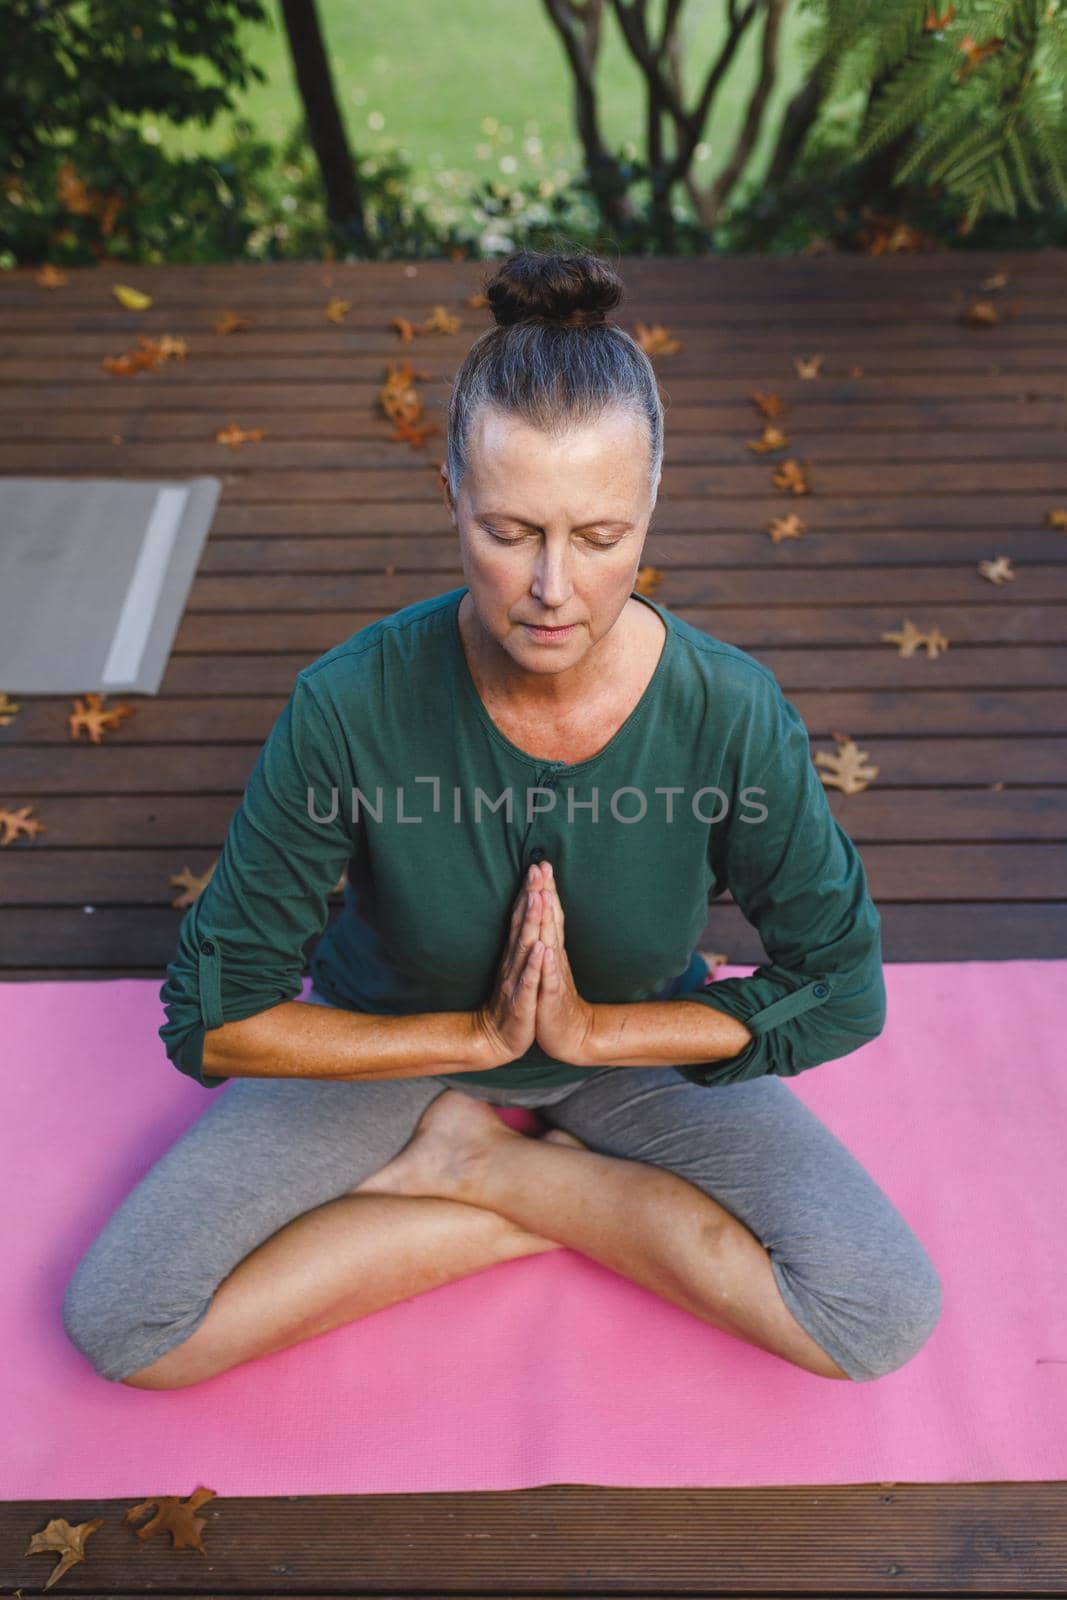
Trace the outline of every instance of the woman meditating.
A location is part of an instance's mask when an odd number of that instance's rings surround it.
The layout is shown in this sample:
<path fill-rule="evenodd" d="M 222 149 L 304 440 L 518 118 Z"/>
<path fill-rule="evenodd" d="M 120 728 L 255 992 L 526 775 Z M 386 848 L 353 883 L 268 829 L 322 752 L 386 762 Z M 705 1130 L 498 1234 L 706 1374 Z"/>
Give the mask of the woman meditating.
<path fill-rule="evenodd" d="M 873 1178 L 782 1080 L 857 1050 L 882 1031 L 885 1013 L 879 922 L 858 853 L 830 811 L 801 717 L 766 666 L 634 591 L 661 476 L 664 416 L 654 368 L 633 338 L 606 317 L 623 295 L 615 269 L 596 257 L 520 253 L 499 266 L 486 288 L 496 325 L 475 340 L 452 386 L 441 484 L 466 582 L 362 628 L 303 669 L 260 752 L 210 881 L 185 914 L 161 996 L 168 1021 L 159 1031 L 173 1065 L 207 1088 L 228 1085 L 129 1193 L 80 1261 L 62 1303 L 65 1331 L 102 1377 L 142 1388 L 184 1388 L 510 1258 L 566 1247 L 579 1251 L 716 1328 L 822 1377 L 867 1381 L 899 1369 L 926 1343 L 941 1313 L 941 1282 L 923 1246 Z M 709 897 L 729 890 L 771 958 L 750 976 L 712 982 L 698 953 Z M 492 1106 L 536 1107 L 548 1133 L 532 1138 L 509 1127 Z M 347 871 L 343 910 L 325 933 L 328 893 Z M 301 1001 L 304 948 L 314 937 L 309 1002 Z"/>

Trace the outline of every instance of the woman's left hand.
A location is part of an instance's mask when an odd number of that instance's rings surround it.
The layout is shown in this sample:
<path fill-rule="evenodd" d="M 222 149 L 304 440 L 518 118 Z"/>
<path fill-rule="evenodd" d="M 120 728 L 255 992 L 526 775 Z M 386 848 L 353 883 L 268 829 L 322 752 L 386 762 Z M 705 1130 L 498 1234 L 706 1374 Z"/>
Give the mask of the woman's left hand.
<path fill-rule="evenodd" d="M 587 1049 L 594 1023 L 595 1007 L 581 998 L 576 989 L 564 942 L 564 917 L 550 862 L 541 865 L 541 893 L 542 912 L 540 936 L 546 947 L 542 961 L 535 1025 L 535 1041 L 550 1055 L 560 1061 L 575 1065 L 592 1064 Z"/>

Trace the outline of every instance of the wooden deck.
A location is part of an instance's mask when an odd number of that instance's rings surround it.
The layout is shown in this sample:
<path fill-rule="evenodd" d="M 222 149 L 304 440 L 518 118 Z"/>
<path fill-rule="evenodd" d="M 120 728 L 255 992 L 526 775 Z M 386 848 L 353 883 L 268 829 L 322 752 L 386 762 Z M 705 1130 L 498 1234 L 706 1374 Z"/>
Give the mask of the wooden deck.
<path fill-rule="evenodd" d="M 1067 956 L 1067 531 L 1048 522 L 1067 502 L 1067 253 L 1048 250 L 911 256 L 623 260 L 622 324 L 665 323 L 683 349 L 654 359 L 668 406 L 664 483 L 642 561 L 663 571 L 656 600 L 772 667 L 820 751 L 846 732 L 880 769 L 871 788 L 830 802 L 862 853 L 882 916 L 887 961 Z M 209 869 L 265 736 L 302 666 L 371 620 L 464 580 L 436 482 L 450 378 L 488 313 L 466 307 L 492 264 L 444 262 L 92 269 L 49 291 L 26 272 L 0 278 L 0 475 L 221 476 L 224 492 L 158 698 L 122 696 L 138 713 L 97 748 L 68 741 L 69 698 L 15 696 L 24 709 L 0 735 L 0 805 L 32 806 L 49 831 L 0 852 L 0 977 L 162 977 L 180 920 L 171 874 Z M 1011 1484 L 650 1491 L 566 1485 L 509 1494 L 388 1496 L 228 1502 L 211 1523 L 208 1566 L 174 1557 L 147 1573 L 116 1535 L 106 1575 L 94 1544 L 93 1592 L 422 1593 L 1062 1593 L 1067 1557 L 1062 1484 Z M 418 449 L 394 442 L 375 401 L 390 359 L 430 374 L 418 387 L 437 431 Z M 35 1593 L 48 1573 L 20 1556 L 44 1506 L 2 1507 L 2 1582 Z M 164 331 L 188 340 L 189 356 L 129 379 L 105 374 L 100 360 Z M 704 944 L 739 963 L 764 958 L 756 935 L 729 901 L 710 907 Z M 757 389 L 782 396 L 789 447 L 763 456 L 747 448 L 765 424 L 749 396 Z M 880 635 L 908 619 L 951 640 L 944 655 L 903 658 Z M 424 319 L 437 304 L 462 317 L 462 330 L 400 343 L 390 318 Z M 809 462 L 813 493 L 795 498 L 771 486 L 771 471 L 787 455 Z M 124 312 L 109 292 L 117 280 L 153 294 L 150 311 Z M 1003 317 L 995 327 L 968 326 L 961 314 L 972 300 L 993 300 Z M 792 511 L 809 526 L 804 538 L 773 543 L 766 528 Z M 211 328 L 226 307 L 255 318 L 254 328 L 224 337 Z M 233 451 L 214 438 L 230 421 L 266 436 Z M 977 564 L 1005 553 L 1016 581 L 991 585 Z M 818 378 L 798 378 L 792 358 L 824 357 Z M 74 1568 L 61 1587 L 89 1592 L 89 1567 Z M 340 325 L 323 315 L 333 296 L 352 302 Z M 76 1521 L 115 1506 L 49 1509 Z"/>

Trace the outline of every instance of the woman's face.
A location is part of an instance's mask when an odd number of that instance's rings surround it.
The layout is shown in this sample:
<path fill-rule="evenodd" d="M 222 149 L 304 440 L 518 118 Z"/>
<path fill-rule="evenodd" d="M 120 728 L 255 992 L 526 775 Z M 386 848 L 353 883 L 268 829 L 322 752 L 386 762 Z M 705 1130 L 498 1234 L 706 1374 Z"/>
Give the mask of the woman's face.
<path fill-rule="evenodd" d="M 470 463 L 454 503 L 443 464 L 441 470 L 444 497 L 459 538 L 463 570 L 475 612 L 483 628 L 524 672 L 551 674 L 575 665 L 614 625 L 633 590 L 654 501 L 648 493 L 649 452 L 646 430 L 637 417 L 615 409 L 596 422 L 555 439 L 511 416 L 484 408 L 471 431 Z M 532 633 L 527 624 L 571 627 L 552 641 Z"/>

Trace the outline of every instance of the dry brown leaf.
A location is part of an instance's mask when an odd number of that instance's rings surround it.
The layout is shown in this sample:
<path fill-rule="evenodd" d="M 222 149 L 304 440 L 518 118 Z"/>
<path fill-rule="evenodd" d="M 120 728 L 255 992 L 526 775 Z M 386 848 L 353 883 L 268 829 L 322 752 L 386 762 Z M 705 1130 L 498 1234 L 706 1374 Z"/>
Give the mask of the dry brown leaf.
<path fill-rule="evenodd" d="M 867 788 L 880 770 L 869 763 L 869 753 L 861 750 L 851 738 L 844 734 L 834 732 L 833 736 L 838 746 L 835 752 L 818 751 L 814 757 L 814 763 L 820 769 L 819 776 L 824 786 L 836 788 L 846 794 L 858 793 Z"/>
<path fill-rule="evenodd" d="M 800 538 L 807 532 L 807 525 L 794 513 L 789 513 L 785 517 L 774 519 L 769 526 L 768 531 L 774 543 L 778 543 L 785 539 Z"/>
<path fill-rule="evenodd" d="M 772 475 L 772 482 L 774 486 L 795 495 L 802 495 L 810 493 L 810 484 L 807 474 L 809 467 L 809 462 L 800 463 L 791 457 L 779 464 Z"/>
<path fill-rule="evenodd" d="M 79 697 L 74 700 L 75 711 L 68 716 L 68 724 L 71 740 L 78 741 L 80 732 L 86 732 L 93 743 L 101 744 L 103 732 L 115 730 L 124 719 L 134 715 L 136 709 L 125 704 L 104 708 L 104 702 L 108 696 L 87 691 L 85 698 L 89 703 L 87 707 Z"/>
<path fill-rule="evenodd" d="M 459 317 L 451 313 L 442 305 L 435 305 L 423 326 L 423 331 L 451 335 L 459 331 L 463 323 Z"/>
<path fill-rule="evenodd" d="M 467 297 L 466 302 L 467 306 L 472 309 L 481 309 L 489 306 L 490 302 L 487 295 L 483 293 L 476 293 Z"/>
<path fill-rule="evenodd" d="M 1047 513 L 1046 518 L 1046 524 L 1051 527 L 1063 530 L 1067 530 L 1067 508 L 1055 508 Z"/>
<path fill-rule="evenodd" d="M 230 423 L 227 427 L 217 432 L 215 441 L 235 449 L 239 447 L 246 442 L 259 442 L 265 437 L 263 428 L 242 429 L 235 423 Z"/>
<path fill-rule="evenodd" d="M 44 263 L 35 276 L 35 281 L 41 286 L 51 289 L 58 288 L 68 283 L 68 275 L 51 263 Z"/>
<path fill-rule="evenodd" d="M 682 342 L 675 338 L 665 326 L 658 323 L 649 325 L 639 321 L 635 324 L 634 339 L 647 356 L 678 354 L 683 348 Z"/>
<path fill-rule="evenodd" d="M 951 22 L 955 15 L 955 6 L 950 4 L 944 16 L 939 16 L 932 6 L 924 18 L 923 31 L 938 31 L 943 29 Z"/>
<path fill-rule="evenodd" d="M 978 570 L 982 576 L 995 584 L 1014 581 L 1016 574 L 1011 565 L 1010 557 L 1003 555 L 998 555 L 992 560 L 984 560 L 978 563 Z"/>
<path fill-rule="evenodd" d="M 178 1496 L 164 1495 L 152 1497 L 125 1511 L 124 1521 L 132 1523 L 154 1506 L 157 1512 L 148 1522 L 136 1530 L 139 1539 L 145 1541 L 163 1531 L 169 1531 L 172 1539 L 171 1549 L 194 1548 L 206 1555 L 201 1536 L 207 1520 L 193 1514 L 207 1501 L 216 1497 L 215 1491 L 200 1486 L 185 1501 Z"/>
<path fill-rule="evenodd" d="M 34 809 L 31 803 L 16 811 L 0 808 L 0 848 L 9 845 L 18 837 L 23 836 L 32 838 L 41 832 L 48 831 L 40 821 L 30 818 L 30 812 Z"/>
<path fill-rule="evenodd" d="M 389 322 L 389 327 L 397 332 L 402 342 L 411 343 L 415 340 L 416 325 L 410 320 L 396 316 Z"/>
<path fill-rule="evenodd" d="M 764 416 L 771 418 L 788 413 L 791 408 L 790 404 L 782 399 L 777 393 L 771 392 L 753 391 L 749 397 Z"/>
<path fill-rule="evenodd" d="M 85 1559 L 87 1539 L 103 1525 L 104 1520 L 101 1516 L 73 1526 L 64 1518 L 51 1518 L 44 1529 L 34 1534 L 24 1554 L 45 1553 L 59 1553 L 62 1557 L 49 1574 L 43 1589 L 49 1589 L 72 1567 Z"/>
<path fill-rule="evenodd" d="M 6 693 L 0 692 L 0 726 L 7 726 L 21 709 L 21 704 L 11 701 Z"/>
<path fill-rule="evenodd" d="M 899 647 L 898 654 L 904 658 L 909 658 L 916 654 L 920 646 L 925 646 L 928 659 L 935 659 L 947 649 L 950 642 L 935 625 L 927 633 L 919 629 L 907 618 L 899 631 L 881 633 L 881 639 L 885 642 L 897 643 Z"/>
<path fill-rule="evenodd" d="M 663 571 L 652 565 L 639 567 L 635 582 L 636 592 L 643 595 L 650 595 L 658 588 L 664 576 Z"/>
<path fill-rule="evenodd" d="M 981 287 L 986 290 L 994 290 L 1005 287 L 1010 280 L 1010 276 L 1007 272 L 999 271 L 992 274 L 981 282 Z"/>
<path fill-rule="evenodd" d="M 218 319 L 213 322 L 213 329 L 217 334 L 226 335 L 251 328 L 254 324 L 254 319 L 240 314 L 230 308 L 226 308 Z"/>
<path fill-rule="evenodd" d="M 206 872 L 198 876 L 185 866 L 176 874 L 170 876 L 168 882 L 183 891 L 171 904 L 175 908 L 184 908 L 192 904 L 204 890 L 211 878 L 217 864 L 217 858 Z"/>
<path fill-rule="evenodd" d="M 988 300 L 974 300 L 967 305 L 961 319 L 967 324 L 978 327 L 992 326 L 998 324 L 1001 320 L 1001 314 L 993 302 Z"/>
<path fill-rule="evenodd" d="M 118 357 L 105 357 L 101 364 L 103 368 L 114 375 L 129 376 L 146 369 L 156 370 L 163 361 L 173 358 L 185 359 L 188 349 L 186 340 L 163 333 L 157 340 L 143 334 L 138 336 L 137 346 Z"/>
<path fill-rule="evenodd" d="M 784 448 L 789 444 L 789 437 L 769 422 L 764 428 L 760 439 L 755 441 L 746 441 L 746 447 L 758 453 L 766 453 L 772 450 Z"/>
<path fill-rule="evenodd" d="M 324 311 L 325 318 L 334 323 L 341 323 L 351 308 L 351 301 L 333 297 L 327 304 Z"/>
<path fill-rule="evenodd" d="M 820 375 L 820 371 L 824 357 L 821 353 L 808 358 L 794 357 L 793 361 L 798 377 L 802 379 L 813 379 Z"/>
<path fill-rule="evenodd" d="M 378 392 L 378 401 L 384 414 L 394 422 L 394 432 L 389 436 L 393 442 L 410 442 L 414 448 L 421 444 L 428 435 L 439 431 L 435 424 L 421 424 L 422 400 L 414 386 L 416 379 L 427 379 L 432 375 L 424 372 L 416 373 L 406 359 L 399 367 L 389 362 L 386 379 Z"/>
<path fill-rule="evenodd" d="M 848 376 L 851 378 L 861 378 L 864 374 L 864 368 L 860 366 L 854 366 L 848 369 Z"/>

